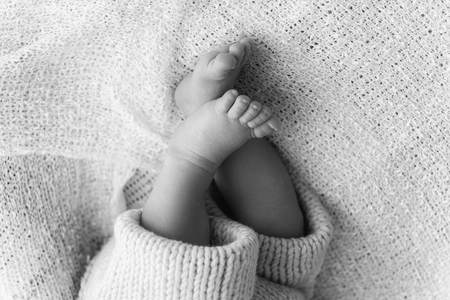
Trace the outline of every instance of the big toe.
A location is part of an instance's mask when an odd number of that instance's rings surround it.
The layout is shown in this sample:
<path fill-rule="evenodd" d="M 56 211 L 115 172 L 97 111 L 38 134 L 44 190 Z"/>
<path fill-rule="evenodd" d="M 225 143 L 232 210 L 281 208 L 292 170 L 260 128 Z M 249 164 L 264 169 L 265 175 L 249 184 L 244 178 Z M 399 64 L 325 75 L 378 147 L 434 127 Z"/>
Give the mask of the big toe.
<path fill-rule="evenodd" d="M 231 70 L 235 69 L 235 68 L 237 64 L 237 60 L 234 55 L 233 55 L 229 53 L 220 53 L 209 63 L 208 68 L 208 72 L 212 79 L 221 80 L 225 78 L 230 72 Z"/>
<path fill-rule="evenodd" d="M 228 112 L 235 102 L 238 95 L 238 93 L 236 90 L 232 89 L 233 90 L 228 90 L 224 95 L 216 100 L 215 101 L 215 111 L 220 114 L 224 114 L 228 113 Z"/>
<path fill-rule="evenodd" d="M 236 100 L 232 106 L 229 110 L 227 115 L 229 119 L 239 119 L 244 113 L 247 109 L 249 105 L 250 101 L 249 97 L 245 95 L 239 95 Z"/>

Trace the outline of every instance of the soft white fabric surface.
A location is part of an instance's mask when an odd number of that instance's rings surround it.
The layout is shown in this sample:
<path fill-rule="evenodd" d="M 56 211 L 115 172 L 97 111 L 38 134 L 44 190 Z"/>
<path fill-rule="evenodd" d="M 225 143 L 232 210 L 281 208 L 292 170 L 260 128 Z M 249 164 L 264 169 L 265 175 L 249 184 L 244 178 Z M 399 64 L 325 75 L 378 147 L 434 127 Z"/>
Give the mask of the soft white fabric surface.
<path fill-rule="evenodd" d="M 240 31 L 255 38 L 255 51 L 237 83 L 238 90 L 271 106 L 284 122 L 284 132 L 270 138 L 290 170 L 294 183 L 304 183 L 319 193 L 332 218 L 335 233 L 316 286 L 316 299 L 447 299 L 450 294 L 450 190 L 449 142 L 450 56 L 450 6 L 448 1 L 259 1 L 174 1 L 152 2 L 143 1 L 1 1 L 0 6 L 0 156 L 31 154 L 59 155 L 98 162 L 102 178 L 118 168 L 110 162 L 122 162 L 124 175 L 132 168 L 148 169 L 147 175 L 138 172 L 124 192 L 131 204 L 142 202 L 146 183 L 155 177 L 169 137 L 182 117 L 173 102 L 173 88 L 195 65 L 195 56 L 224 41 L 233 41 Z M 100 184 L 86 186 L 92 197 L 99 197 L 94 188 L 116 190 L 108 183 Z M 63 191 L 74 188 L 64 199 L 77 199 L 74 184 L 56 190 Z M 66 176 L 84 176 L 78 166 Z M 0 190 L 3 204 L 6 192 L 4 183 Z M 0 262 L 8 261 L 9 257 L 1 255 Z M 38 278 L 26 284 L 34 285 Z"/>

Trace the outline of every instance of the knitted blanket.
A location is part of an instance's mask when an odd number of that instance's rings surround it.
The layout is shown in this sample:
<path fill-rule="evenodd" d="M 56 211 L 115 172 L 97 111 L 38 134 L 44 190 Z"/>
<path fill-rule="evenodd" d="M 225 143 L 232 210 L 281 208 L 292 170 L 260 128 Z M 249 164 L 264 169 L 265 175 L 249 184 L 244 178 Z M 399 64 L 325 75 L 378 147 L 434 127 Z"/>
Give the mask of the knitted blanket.
<path fill-rule="evenodd" d="M 14 284 L 29 291 L 23 298 L 39 297 L 44 285 L 49 295 L 64 295 L 61 282 L 76 296 L 88 260 L 112 234 L 112 225 L 118 213 L 122 212 L 121 199 L 126 198 L 128 208 L 139 207 L 145 201 L 164 156 L 168 139 L 183 116 L 173 102 L 174 87 L 194 68 L 195 57 L 223 42 L 232 42 L 240 32 L 255 38 L 255 51 L 238 80 L 235 88 L 272 108 L 284 123 L 284 130 L 270 138 L 286 165 L 298 190 L 303 186 L 316 191 L 331 217 L 334 235 L 315 285 L 315 299 L 447 299 L 450 294 L 450 204 L 449 128 L 450 68 L 450 5 L 445 1 L 272 1 L 82 1 L 47 1 L 5 1 L 0 3 L 0 149 L 2 171 L 0 175 L 0 213 L 3 230 L 0 239 L 0 299 L 9 299 Z M 30 278 L 6 272 L 13 266 L 30 268 Z M 48 176 L 60 179 L 57 185 L 47 186 Z M 38 267 L 41 260 L 52 261 L 52 266 Z M 27 258 L 16 254 L 28 249 Z M 46 232 L 37 239 L 32 233 Z"/>

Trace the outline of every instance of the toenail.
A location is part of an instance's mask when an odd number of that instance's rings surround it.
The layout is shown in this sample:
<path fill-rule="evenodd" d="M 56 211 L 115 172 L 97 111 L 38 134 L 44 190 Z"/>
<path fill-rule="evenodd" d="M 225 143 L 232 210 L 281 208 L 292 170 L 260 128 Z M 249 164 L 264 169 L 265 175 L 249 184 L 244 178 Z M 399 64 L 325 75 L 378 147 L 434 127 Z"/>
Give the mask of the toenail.
<path fill-rule="evenodd" d="M 248 104 L 249 102 L 246 98 L 242 98 L 242 102 L 245 104 Z"/>
<path fill-rule="evenodd" d="M 237 96 L 238 94 L 237 90 L 231 90 L 232 95 Z"/>
<path fill-rule="evenodd" d="M 271 129 L 275 131 L 278 131 L 278 129 L 273 126 L 273 125 L 269 123 L 270 124 L 268 124 Z"/>
<path fill-rule="evenodd" d="M 257 110 L 260 108 L 256 105 L 252 105 L 252 107 L 253 109 Z"/>
<path fill-rule="evenodd" d="M 264 110 L 264 114 L 266 115 L 270 115 L 270 112 L 268 110 Z"/>

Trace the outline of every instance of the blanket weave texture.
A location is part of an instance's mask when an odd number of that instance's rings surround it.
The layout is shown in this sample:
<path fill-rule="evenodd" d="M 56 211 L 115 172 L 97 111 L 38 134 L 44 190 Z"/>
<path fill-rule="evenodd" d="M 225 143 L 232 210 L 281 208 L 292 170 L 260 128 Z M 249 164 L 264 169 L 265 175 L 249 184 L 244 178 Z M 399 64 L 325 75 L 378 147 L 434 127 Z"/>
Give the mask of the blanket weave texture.
<path fill-rule="evenodd" d="M 236 82 L 237 91 L 270 106 L 283 123 L 283 131 L 269 138 L 287 166 L 303 208 L 312 207 L 304 217 L 322 221 L 316 237 L 320 246 L 309 248 L 304 257 L 315 257 L 302 280 L 297 281 L 304 296 L 285 289 L 285 281 L 265 266 L 254 232 L 237 224 L 223 225 L 217 216 L 217 228 L 244 238 L 249 246 L 242 248 L 245 265 L 240 274 L 258 274 L 240 295 L 244 299 L 275 299 L 285 291 L 286 299 L 311 298 L 319 300 L 402 299 L 449 299 L 450 289 L 450 116 L 450 3 L 446 1 L 293 1 L 176 1 L 112 0 L 44 1 L 9 0 L 0 2 L 0 271 L 0 299 L 71 299 L 79 295 L 80 287 L 90 288 L 82 279 L 99 271 L 88 266 L 103 245 L 102 255 L 111 254 L 117 264 L 123 261 L 119 254 L 134 248 L 137 254 L 157 243 L 160 250 L 151 254 L 164 258 L 169 241 L 155 242 L 150 237 L 131 228 L 157 177 L 172 132 L 184 117 L 172 99 L 175 87 L 193 68 L 199 55 L 222 44 L 234 41 L 240 32 L 255 39 L 253 54 Z M 121 285 L 110 264 L 105 277 Z M 304 193 L 318 196 L 311 207 L 302 197 Z M 108 292 L 129 293 L 129 286 Z M 208 291 L 219 297 L 212 287 L 229 285 L 212 284 Z M 144 299 L 146 291 L 143 287 L 136 299 Z M 228 237 L 221 240 L 225 247 L 232 239 Z M 149 256 L 141 268 L 149 267 Z M 116 244 L 112 239 L 114 223 Z"/>

